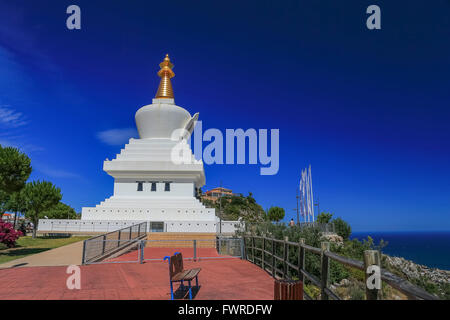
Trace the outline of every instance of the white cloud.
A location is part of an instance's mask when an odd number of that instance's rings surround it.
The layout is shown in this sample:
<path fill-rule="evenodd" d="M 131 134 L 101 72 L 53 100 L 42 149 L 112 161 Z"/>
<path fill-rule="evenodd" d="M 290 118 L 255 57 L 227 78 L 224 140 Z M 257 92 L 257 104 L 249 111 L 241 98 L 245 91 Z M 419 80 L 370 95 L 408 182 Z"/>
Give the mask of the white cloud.
<path fill-rule="evenodd" d="M 27 122 L 24 118 L 23 114 L 20 112 L 18 112 L 11 108 L 7 106 L 0 106 L 0 125 L 3 125 L 7 127 L 14 128 L 20 127 L 25 125 L 28 123 Z"/>
<path fill-rule="evenodd" d="M 110 145 L 122 145 L 128 142 L 130 138 L 133 138 L 138 137 L 138 133 L 136 129 L 132 128 L 126 128 L 124 129 L 112 129 L 104 131 L 97 133 L 97 138 L 104 143 Z"/>
<path fill-rule="evenodd" d="M 17 148 L 26 153 L 31 153 L 44 151 L 44 148 L 41 147 L 29 142 L 26 135 L 23 134 L 23 129 L 10 128 L 9 130 L 0 130 L 0 145 L 4 147 L 12 147 Z M 0 128 L 3 129 L 2 125 L 0 120 Z"/>
<path fill-rule="evenodd" d="M 23 152 L 24 152 L 29 155 L 30 153 L 41 152 L 45 150 L 44 148 L 31 144 L 23 143 L 14 139 L 9 139 L 11 138 L 6 137 L 6 139 L 0 136 L 0 146 L 5 147 L 11 147 L 16 148 Z"/>
<path fill-rule="evenodd" d="M 53 178 L 80 178 L 80 175 L 77 174 L 72 172 L 67 171 L 54 168 L 50 168 L 45 166 L 39 165 L 36 170 L 46 175 Z"/>

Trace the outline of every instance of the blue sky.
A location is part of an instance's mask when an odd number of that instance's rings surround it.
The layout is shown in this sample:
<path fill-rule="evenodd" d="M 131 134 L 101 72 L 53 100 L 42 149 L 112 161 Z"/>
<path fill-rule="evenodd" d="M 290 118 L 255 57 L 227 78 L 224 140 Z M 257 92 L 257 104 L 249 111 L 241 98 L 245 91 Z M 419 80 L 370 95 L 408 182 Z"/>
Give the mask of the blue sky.
<path fill-rule="evenodd" d="M 301 170 L 311 163 L 315 196 L 320 198 L 320 208 L 348 220 L 356 231 L 392 230 L 450 230 L 450 89 L 450 15 L 450 1 L 344 1 L 247 1 L 243 2 L 189 1 L 63 1 L 0 1 L 0 144 L 18 146 L 30 155 L 34 169 L 31 179 L 47 179 L 61 187 L 64 201 L 79 210 L 84 206 L 93 206 L 113 193 L 113 179 L 101 170 L 103 161 L 119 153 L 128 136 L 135 135 L 134 113 L 142 106 L 151 103 L 158 85 L 157 66 L 167 52 L 171 55 L 176 76 L 173 80 L 176 103 L 192 113 L 199 112 L 204 128 L 280 129 L 280 170 L 276 176 L 259 176 L 260 165 L 206 165 L 207 188 L 223 185 L 245 194 L 250 191 L 263 207 L 280 206 L 286 209 L 287 219 L 294 217 L 295 195 Z M 82 30 L 70 31 L 65 27 L 66 9 L 71 4 L 80 5 L 82 14 Z M 378 3 L 382 13 L 382 30 L 369 31 L 365 26 L 367 6 Z"/>

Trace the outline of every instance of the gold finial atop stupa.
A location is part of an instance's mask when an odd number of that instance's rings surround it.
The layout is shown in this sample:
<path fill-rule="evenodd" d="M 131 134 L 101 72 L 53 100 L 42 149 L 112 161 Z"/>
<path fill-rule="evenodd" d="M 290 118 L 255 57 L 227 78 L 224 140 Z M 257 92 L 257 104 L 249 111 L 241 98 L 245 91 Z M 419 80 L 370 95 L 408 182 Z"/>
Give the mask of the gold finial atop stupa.
<path fill-rule="evenodd" d="M 174 95 L 172 86 L 171 81 L 170 79 L 174 77 L 175 75 L 172 69 L 174 66 L 170 61 L 169 55 L 167 53 L 166 56 L 163 61 L 159 65 L 161 69 L 158 73 L 158 76 L 161 77 L 161 80 L 155 97 L 156 99 L 161 98 L 165 98 L 174 99 Z"/>

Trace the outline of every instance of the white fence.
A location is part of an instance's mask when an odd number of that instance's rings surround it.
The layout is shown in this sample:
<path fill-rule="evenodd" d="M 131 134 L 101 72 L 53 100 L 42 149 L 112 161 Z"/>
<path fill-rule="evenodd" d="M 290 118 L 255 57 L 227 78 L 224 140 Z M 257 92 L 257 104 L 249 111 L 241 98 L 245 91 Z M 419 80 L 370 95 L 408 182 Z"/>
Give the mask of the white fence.
<path fill-rule="evenodd" d="M 40 219 L 38 226 L 38 231 L 51 233 L 52 232 L 87 232 L 104 233 L 114 231 L 130 226 L 140 223 L 145 221 L 115 221 L 101 220 L 91 221 L 75 220 L 53 219 Z"/>
<path fill-rule="evenodd" d="M 146 221 L 140 220 L 76 220 L 54 219 L 39 219 L 38 231 L 42 233 L 69 233 L 73 232 L 80 233 L 105 233 L 117 230 Z M 222 221 L 221 227 L 219 222 L 191 221 L 165 221 L 163 231 L 166 232 L 203 232 L 212 233 L 233 234 L 239 228 L 243 226 L 240 221 Z M 150 232 L 152 223 L 148 223 L 146 232 Z"/>
<path fill-rule="evenodd" d="M 221 225 L 219 222 L 216 225 L 216 233 L 229 234 L 233 234 L 238 230 L 243 230 L 244 226 L 244 223 L 240 221 L 222 221 Z"/>

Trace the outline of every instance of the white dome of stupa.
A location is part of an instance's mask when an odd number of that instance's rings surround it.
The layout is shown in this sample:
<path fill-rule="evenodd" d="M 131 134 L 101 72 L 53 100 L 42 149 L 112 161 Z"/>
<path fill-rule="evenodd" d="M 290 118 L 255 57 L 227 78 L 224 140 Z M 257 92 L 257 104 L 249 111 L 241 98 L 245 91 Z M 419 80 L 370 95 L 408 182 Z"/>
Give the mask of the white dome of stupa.
<path fill-rule="evenodd" d="M 172 70 L 173 66 L 167 54 L 164 60 L 160 65 L 161 69 L 157 74 L 162 78 L 155 98 L 152 104 L 144 106 L 137 111 L 135 117 L 137 128 L 141 139 L 174 139 L 178 140 L 182 137 L 186 138 L 189 136 L 198 117 L 196 113 L 193 118 L 188 111 L 181 107 L 175 105 L 172 85 L 170 79 L 176 75 Z"/>

